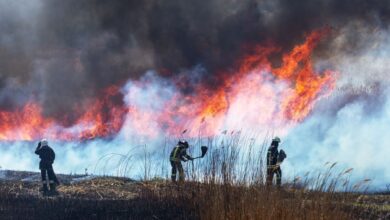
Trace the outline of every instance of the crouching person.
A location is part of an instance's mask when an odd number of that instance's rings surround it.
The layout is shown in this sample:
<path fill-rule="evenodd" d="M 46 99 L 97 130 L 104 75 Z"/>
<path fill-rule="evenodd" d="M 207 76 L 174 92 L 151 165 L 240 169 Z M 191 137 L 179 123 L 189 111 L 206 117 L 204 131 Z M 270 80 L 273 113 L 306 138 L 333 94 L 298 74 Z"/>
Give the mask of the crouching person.
<path fill-rule="evenodd" d="M 179 173 L 179 182 L 183 182 L 185 178 L 185 175 L 181 161 L 185 162 L 189 160 L 193 160 L 193 158 L 187 154 L 187 150 L 189 146 L 188 142 L 186 141 L 179 141 L 177 145 L 173 149 L 170 155 L 170 162 L 172 167 L 171 178 L 173 182 L 176 182 L 177 177 L 176 179 L 177 170 Z"/>
<path fill-rule="evenodd" d="M 41 139 L 43 140 L 39 142 L 37 147 L 35 151 L 35 154 L 39 155 L 39 156 L 41 160 L 39 164 L 39 169 L 41 170 L 41 174 L 43 187 L 43 193 L 45 196 L 48 195 L 58 195 L 58 192 L 56 191 L 56 187 L 59 183 L 59 182 L 53 170 L 53 169 L 52 165 L 55 159 L 55 154 L 52 148 L 48 146 L 48 141 L 45 139 Z M 49 191 L 48 185 L 49 183 L 50 189 Z"/>

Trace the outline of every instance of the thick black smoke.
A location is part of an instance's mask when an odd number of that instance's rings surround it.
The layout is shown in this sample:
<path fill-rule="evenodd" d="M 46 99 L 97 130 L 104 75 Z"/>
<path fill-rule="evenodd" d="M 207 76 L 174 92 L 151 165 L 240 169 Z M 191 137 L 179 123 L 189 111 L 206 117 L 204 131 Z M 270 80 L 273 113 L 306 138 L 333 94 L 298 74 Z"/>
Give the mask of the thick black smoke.
<path fill-rule="evenodd" d="M 59 117 L 77 107 L 88 110 L 88 100 L 99 96 L 102 89 L 110 85 L 120 85 L 129 79 L 138 79 L 146 70 L 155 69 L 166 77 L 174 77 L 188 69 L 200 64 L 207 70 L 200 81 L 215 84 L 216 75 L 222 71 L 228 73 L 236 64 L 237 59 L 253 45 L 271 41 L 287 50 L 303 40 L 303 36 L 314 29 L 329 25 L 337 31 L 346 26 L 365 26 L 370 30 L 387 29 L 390 17 L 390 2 L 385 0 L 301 0 L 297 1 L 285 0 L 210 0 L 206 1 L 186 0 L 123 1 L 119 0 L 2 0 L 0 4 L 0 109 L 12 109 L 16 106 L 20 106 L 32 98 L 38 100 L 44 107 L 46 116 Z M 358 33 L 359 29 L 351 28 L 350 33 L 344 34 L 348 39 L 338 49 L 348 53 L 353 53 L 366 47 L 365 38 Z M 333 52 L 325 45 L 318 50 L 316 56 L 331 57 Z"/>

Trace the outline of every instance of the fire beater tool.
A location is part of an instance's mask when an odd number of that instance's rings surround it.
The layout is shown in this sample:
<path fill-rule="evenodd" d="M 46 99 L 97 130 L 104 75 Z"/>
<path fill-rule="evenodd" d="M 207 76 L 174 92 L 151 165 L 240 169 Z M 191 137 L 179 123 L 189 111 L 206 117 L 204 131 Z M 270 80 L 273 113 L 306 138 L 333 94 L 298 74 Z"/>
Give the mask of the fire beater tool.
<path fill-rule="evenodd" d="M 281 149 L 279 153 L 277 164 L 275 165 L 273 169 L 275 170 L 280 167 L 280 166 L 284 160 L 287 156 L 285 152 Z"/>
<path fill-rule="evenodd" d="M 201 146 L 201 150 L 202 152 L 201 156 L 195 157 L 192 159 L 196 159 L 203 158 L 206 154 L 208 150 L 208 147 L 206 146 Z"/>

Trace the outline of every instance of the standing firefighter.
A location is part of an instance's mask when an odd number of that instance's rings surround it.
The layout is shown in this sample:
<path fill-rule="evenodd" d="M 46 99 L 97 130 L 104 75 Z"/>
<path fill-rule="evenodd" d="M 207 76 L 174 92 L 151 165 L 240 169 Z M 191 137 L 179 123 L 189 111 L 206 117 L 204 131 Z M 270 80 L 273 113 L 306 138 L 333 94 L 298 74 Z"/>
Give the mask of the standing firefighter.
<path fill-rule="evenodd" d="M 52 165 L 55 159 L 55 154 L 52 148 L 48 146 L 48 141 L 45 139 L 41 139 L 43 140 L 39 142 L 37 147 L 35 151 L 35 154 L 39 155 L 39 156 L 41 160 L 39 164 L 39 169 L 41 170 L 41 174 L 43 187 L 43 194 L 46 195 L 57 195 L 58 193 L 56 190 L 56 185 L 59 184 L 59 183 L 53 169 Z M 48 182 L 50 187 L 50 191 L 49 192 L 48 186 Z"/>
<path fill-rule="evenodd" d="M 171 178 L 173 182 L 176 182 L 176 177 L 177 169 L 179 172 L 179 180 L 180 182 L 184 181 L 185 177 L 184 171 L 182 166 L 181 161 L 184 161 L 193 160 L 193 158 L 187 154 L 186 150 L 188 149 L 189 145 L 187 141 L 179 141 L 177 145 L 172 151 L 170 155 L 170 161 L 172 168 Z"/>
<path fill-rule="evenodd" d="M 276 174 L 276 178 L 277 186 L 281 186 L 282 171 L 281 170 L 280 166 L 283 161 L 286 157 L 286 153 L 282 150 L 278 151 L 278 146 L 281 141 L 279 137 L 275 137 L 272 141 L 267 153 L 267 185 L 271 185 L 272 183 L 274 174 Z"/>

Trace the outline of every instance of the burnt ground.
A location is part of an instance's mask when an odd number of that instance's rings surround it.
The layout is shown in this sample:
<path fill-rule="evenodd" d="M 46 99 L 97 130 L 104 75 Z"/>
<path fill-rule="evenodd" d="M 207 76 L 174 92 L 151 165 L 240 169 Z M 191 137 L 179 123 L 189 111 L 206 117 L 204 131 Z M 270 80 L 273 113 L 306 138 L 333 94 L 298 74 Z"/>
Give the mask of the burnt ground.
<path fill-rule="evenodd" d="M 177 205 L 170 201 L 166 200 L 162 201 L 153 194 L 156 187 L 173 188 L 179 187 L 176 185 L 168 184 L 161 181 L 156 181 L 156 183 L 135 181 L 127 178 L 109 177 L 99 177 L 83 175 L 65 175 L 61 174 L 57 175 L 61 185 L 57 187 L 60 195 L 56 196 L 43 196 L 41 190 L 40 177 L 40 173 L 19 171 L 0 171 L 0 219 L 179 219 L 189 213 L 179 204 Z"/>
<path fill-rule="evenodd" d="M 209 209 L 202 204 L 204 200 L 210 200 L 211 195 L 208 190 L 211 186 L 198 183 L 188 183 L 180 185 L 157 179 L 152 181 L 141 182 L 126 178 L 89 176 L 85 175 L 58 175 L 61 184 L 58 188 L 60 195 L 53 197 L 45 197 L 40 194 L 40 174 L 33 172 L 7 171 L 0 171 L 0 219 L 226 219 L 237 219 L 233 217 L 205 213 Z M 342 211 L 336 215 L 343 219 L 390 219 L 390 195 L 385 193 L 379 194 L 351 194 L 345 195 L 341 193 L 337 194 L 333 193 L 330 207 L 338 207 L 329 209 Z M 317 203 L 319 197 L 308 195 L 311 193 L 304 193 L 290 189 L 286 189 L 278 193 L 283 200 L 293 203 L 298 201 L 300 207 L 309 206 L 306 204 Z M 235 190 L 241 194 L 252 189 L 230 186 L 232 196 Z M 268 217 L 239 217 L 243 219 L 277 219 L 269 214 Z M 296 215 L 284 215 L 279 219 L 296 219 Z M 331 214 L 326 218 L 328 211 L 324 211 L 321 216 L 325 215 L 324 219 L 332 219 Z M 309 219 L 315 219 L 310 213 L 303 215 Z M 202 197 L 197 195 L 203 193 Z M 321 199 L 328 197 L 324 195 Z"/>

